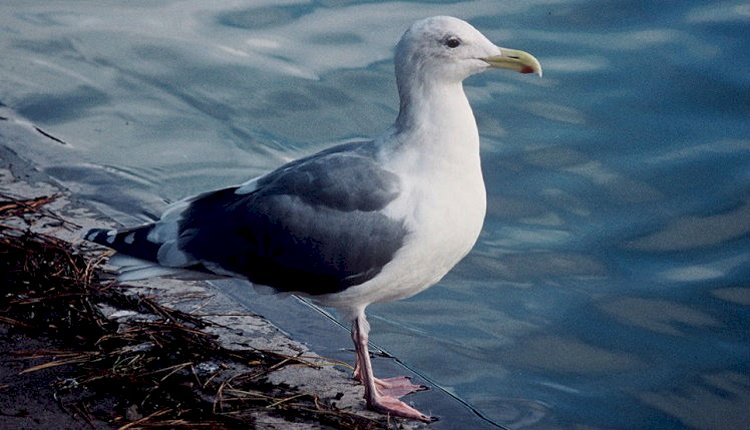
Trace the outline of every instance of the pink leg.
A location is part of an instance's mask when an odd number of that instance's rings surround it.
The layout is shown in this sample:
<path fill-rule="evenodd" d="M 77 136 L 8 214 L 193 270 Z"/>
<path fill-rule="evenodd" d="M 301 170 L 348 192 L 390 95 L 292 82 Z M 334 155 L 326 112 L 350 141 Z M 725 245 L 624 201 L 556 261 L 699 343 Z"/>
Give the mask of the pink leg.
<path fill-rule="evenodd" d="M 373 373 L 368 350 L 368 339 L 369 325 L 363 311 L 352 323 L 352 337 L 355 346 L 356 356 L 355 377 L 361 381 L 365 389 L 365 399 L 369 408 L 382 413 L 430 422 L 434 421 L 434 418 L 425 415 L 398 399 L 397 395 L 391 393 L 388 391 L 403 392 L 405 388 L 399 389 L 395 387 L 414 386 L 405 378 L 395 378 L 379 382 L 386 385 L 392 384 L 393 388 L 380 389 Z M 409 392 L 415 391 L 409 387 Z M 403 384 L 405 379 L 407 384 Z"/>
<path fill-rule="evenodd" d="M 412 383 L 410 377 L 404 376 L 397 376 L 399 377 L 385 378 L 383 379 L 375 378 L 376 389 L 380 394 L 400 398 L 406 395 L 421 391 L 429 390 L 427 386 L 415 384 Z M 358 355 L 355 355 L 355 367 L 353 375 L 353 378 L 363 383 L 364 383 L 360 370 Z"/>

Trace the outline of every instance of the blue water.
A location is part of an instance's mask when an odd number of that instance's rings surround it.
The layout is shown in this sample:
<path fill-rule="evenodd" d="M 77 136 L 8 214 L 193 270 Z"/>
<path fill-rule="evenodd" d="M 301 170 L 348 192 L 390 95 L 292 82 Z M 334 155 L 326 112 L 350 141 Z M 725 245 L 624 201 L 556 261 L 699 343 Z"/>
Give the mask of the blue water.
<path fill-rule="evenodd" d="M 392 47 L 409 23 L 426 15 L 449 14 L 467 19 L 499 45 L 531 51 L 544 65 L 544 79 L 499 72 L 473 77 L 465 83 L 480 127 L 489 210 L 483 232 L 473 252 L 436 286 L 409 300 L 369 307 L 373 341 L 498 424 L 513 429 L 747 428 L 750 421 L 750 122 L 750 8 L 745 1 L 564 1 L 388 2 L 319 1 L 315 2 L 51 2 L 5 1 L 0 4 L 0 103 L 66 143 L 3 141 L 105 211 L 130 224 L 158 213 L 165 203 L 210 188 L 241 182 L 287 161 L 345 139 L 378 135 L 396 117 L 397 101 L 391 61 Z M 443 415 L 440 428 L 460 428 L 463 423 Z"/>

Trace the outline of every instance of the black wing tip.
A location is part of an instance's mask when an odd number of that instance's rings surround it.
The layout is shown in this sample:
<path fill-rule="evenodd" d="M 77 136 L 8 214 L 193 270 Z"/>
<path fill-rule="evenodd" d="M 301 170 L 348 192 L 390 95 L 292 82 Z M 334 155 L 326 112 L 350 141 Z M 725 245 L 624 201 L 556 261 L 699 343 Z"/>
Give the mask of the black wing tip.
<path fill-rule="evenodd" d="M 83 237 L 85 240 L 105 245 L 112 245 L 113 239 L 117 232 L 115 229 L 94 228 L 85 233 Z"/>
<path fill-rule="evenodd" d="M 158 258 L 158 254 L 161 244 L 154 242 L 147 237 L 154 226 L 151 223 L 143 226 L 121 229 L 94 228 L 85 233 L 83 237 L 85 240 L 99 244 L 135 258 L 150 261 L 157 262 Z"/>

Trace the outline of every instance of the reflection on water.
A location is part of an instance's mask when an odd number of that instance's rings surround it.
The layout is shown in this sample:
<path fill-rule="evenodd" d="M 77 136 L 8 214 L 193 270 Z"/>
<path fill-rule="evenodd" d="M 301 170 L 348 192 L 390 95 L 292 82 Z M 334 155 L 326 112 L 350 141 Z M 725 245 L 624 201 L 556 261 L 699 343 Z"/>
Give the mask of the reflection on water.
<path fill-rule="evenodd" d="M 685 425 L 696 428 L 721 430 L 731 428 L 739 429 L 747 426 L 747 406 L 750 402 L 750 386 L 748 382 L 747 373 L 723 372 L 715 374 L 706 374 L 678 392 L 670 390 L 660 390 L 643 393 L 639 396 L 645 404 L 652 406 L 678 418 Z"/>
<path fill-rule="evenodd" d="M 636 298 L 622 298 L 611 302 L 601 304 L 601 309 L 615 317 L 620 322 L 667 335 L 682 336 L 686 335 L 679 329 L 682 325 L 686 326 L 710 328 L 720 326 L 719 322 L 706 314 L 692 308 L 663 300 L 659 300 Z"/>
<path fill-rule="evenodd" d="M 0 121 L 0 138 L 77 192 L 126 222 L 153 217 L 167 202 L 209 188 L 241 182 L 283 162 L 320 149 L 335 141 L 378 134 L 395 118 L 397 103 L 391 60 L 393 45 L 409 22 L 427 15 L 450 14 L 468 19 L 499 44 L 532 51 L 546 67 L 544 80 L 506 74 L 487 74 L 470 79 L 466 84 L 483 138 L 483 164 L 488 192 L 488 217 L 477 247 L 440 285 L 406 301 L 372 307 L 373 340 L 498 423 L 511 428 L 740 428 L 750 420 L 748 371 L 750 302 L 750 83 L 747 53 L 749 8 L 743 1 L 659 3 L 581 0 L 510 2 L 484 0 L 475 2 L 365 3 L 325 1 L 314 3 L 168 1 L 159 3 L 103 2 L 4 2 L 0 7 L 0 100 L 6 124 L 25 118 L 68 143 L 43 144 L 10 140 Z M 445 416 L 435 427 L 454 428 L 461 425 Z"/>
<path fill-rule="evenodd" d="M 687 216 L 671 220 L 667 224 L 662 230 L 630 242 L 628 246 L 634 249 L 645 251 L 668 251 L 687 250 L 697 248 L 714 246 L 749 235 L 750 233 L 750 203 L 746 201 L 743 205 L 730 211 L 708 216 Z"/>

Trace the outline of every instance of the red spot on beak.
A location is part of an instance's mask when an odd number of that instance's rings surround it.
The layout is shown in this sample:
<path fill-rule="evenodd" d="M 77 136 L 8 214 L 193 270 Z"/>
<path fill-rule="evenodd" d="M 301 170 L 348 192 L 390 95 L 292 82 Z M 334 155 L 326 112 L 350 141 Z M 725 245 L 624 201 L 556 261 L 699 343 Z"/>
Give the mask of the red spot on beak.
<path fill-rule="evenodd" d="M 528 66 L 525 66 L 521 69 L 520 73 L 526 74 L 530 73 L 534 73 L 534 71 L 532 67 Z"/>

